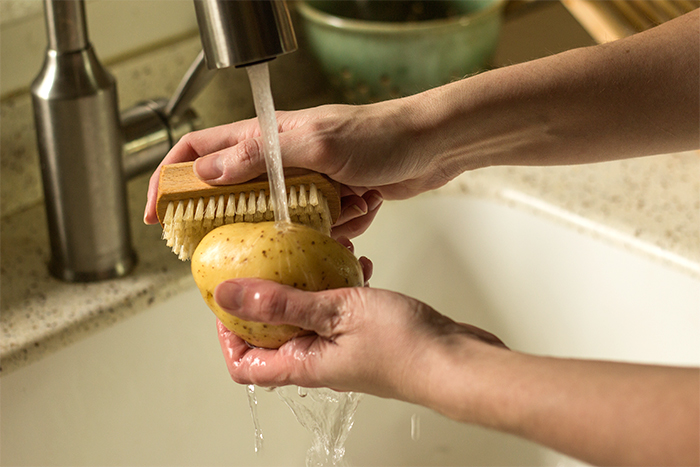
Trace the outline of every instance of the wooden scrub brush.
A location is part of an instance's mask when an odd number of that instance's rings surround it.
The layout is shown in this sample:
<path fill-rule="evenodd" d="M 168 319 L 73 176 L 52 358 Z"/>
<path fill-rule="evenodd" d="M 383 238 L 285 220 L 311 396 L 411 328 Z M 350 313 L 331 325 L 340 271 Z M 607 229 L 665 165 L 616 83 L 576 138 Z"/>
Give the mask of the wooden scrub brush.
<path fill-rule="evenodd" d="M 257 222 L 274 220 L 273 204 L 269 194 L 269 184 L 266 174 L 242 184 L 216 186 L 210 185 L 198 178 L 193 171 L 193 162 L 166 165 L 161 168 L 157 198 L 157 216 L 163 228 L 163 237 L 168 245 L 179 258 L 184 261 L 190 258 L 199 242 L 207 233 L 220 225 L 237 222 Z M 284 171 L 290 217 L 292 221 L 310 226 L 328 235 L 332 224 L 336 221 L 340 213 L 339 184 L 319 173 L 301 169 L 290 168 Z"/>

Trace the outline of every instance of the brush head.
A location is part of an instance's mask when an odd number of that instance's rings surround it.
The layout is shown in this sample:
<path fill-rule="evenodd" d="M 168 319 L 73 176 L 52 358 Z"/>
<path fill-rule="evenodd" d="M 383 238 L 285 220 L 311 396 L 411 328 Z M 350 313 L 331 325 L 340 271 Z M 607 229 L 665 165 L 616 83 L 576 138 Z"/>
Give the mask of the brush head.
<path fill-rule="evenodd" d="M 269 183 L 265 175 L 248 182 L 236 185 L 214 186 L 205 183 L 194 174 L 191 162 L 162 166 L 157 197 L 157 216 L 163 228 L 163 238 L 181 260 L 189 259 L 200 241 L 208 232 L 221 225 L 237 222 L 258 222 L 274 220 L 274 207 L 269 195 Z M 340 213 L 339 184 L 321 174 L 302 169 L 285 169 L 285 183 L 287 191 L 289 213 L 292 221 L 312 227 L 328 235 L 332 224 L 336 221 Z"/>

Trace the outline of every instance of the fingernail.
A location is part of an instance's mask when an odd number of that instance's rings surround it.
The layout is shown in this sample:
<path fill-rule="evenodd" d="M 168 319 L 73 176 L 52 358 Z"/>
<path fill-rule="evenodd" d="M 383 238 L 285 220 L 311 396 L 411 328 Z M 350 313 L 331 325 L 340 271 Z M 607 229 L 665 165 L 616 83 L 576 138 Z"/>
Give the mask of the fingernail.
<path fill-rule="evenodd" d="M 383 202 L 383 198 L 379 195 L 377 194 L 373 194 L 368 201 L 368 207 L 370 211 L 376 210 L 382 203 Z"/>
<path fill-rule="evenodd" d="M 223 164 L 220 155 L 211 155 L 209 156 L 205 156 L 198 159 L 194 162 L 193 168 L 196 175 L 203 180 L 213 180 L 219 178 L 223 175 Z"/>
<path fill-rule="evenodd" d="M 354 204 L 350 207 L 359 215 L 363 215 L 367 214 L 367 211 L 362 209 L 361 207 L 356 204 Z"/>
<path fill-rule="evenodd" d="M 148 201 L 144 210 L 143 220 L 144 224 L 149 225 L 150 225 L 150 223 L 148 219 L 148 215 L 150 207 L 150 203 Z"/>
<path fill-rule="evenodd" d="M 243 300 L 244 288 L 238 284 L 231 282 L 222 282 L 217 287 L 215 291 L 215 300 L 219 306 L 228 311 L 234 311 L 241 308 Z"/>

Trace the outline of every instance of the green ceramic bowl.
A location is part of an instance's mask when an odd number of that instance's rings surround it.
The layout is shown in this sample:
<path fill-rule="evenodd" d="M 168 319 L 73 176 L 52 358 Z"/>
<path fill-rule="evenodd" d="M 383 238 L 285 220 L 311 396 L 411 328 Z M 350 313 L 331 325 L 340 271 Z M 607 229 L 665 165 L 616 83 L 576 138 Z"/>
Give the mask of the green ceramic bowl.
<path fill-rule="evenodd" d="M 370 0 L 358 0 L 351 2 L 332 0 L 309 0 L 296 3 L 310 52 L 314 55 L 333 86 L 340 91 L 344 100 L 349 103 L 368 103 L 412 94 L 447 83 L 482 70 L 486 68 L 497 46 L 505 0 L 430 0 L 422 2 L 397 2 Z M 430 12 L 412 17 L 400 8 L 400 4 L 414 4 L 418 3 L 434 7 L 443 6 L 450 16 L 440 18 L 440 12 L 431 16 Z M 357 7 L 369 4 L 375 8 L 358 14 Z M 393 12 L 386 9 L 393 6 L 397 9 Z M 374 15 L 380 20 L 368 19 Z"/>

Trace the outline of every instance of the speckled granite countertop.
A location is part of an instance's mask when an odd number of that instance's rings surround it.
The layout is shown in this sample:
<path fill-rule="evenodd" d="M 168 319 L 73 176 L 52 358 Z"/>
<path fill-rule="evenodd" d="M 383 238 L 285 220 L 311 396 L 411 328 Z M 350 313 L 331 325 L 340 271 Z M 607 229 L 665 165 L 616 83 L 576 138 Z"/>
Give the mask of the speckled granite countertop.
<path fill-rule="evenodd" d="M 0 321 L 0 360 L 3 373 L 16 369 L 44 355 L 67 345 L 99 329 L 104 328 L 192 285 L 188 263 L 181 262 L 162 244 L 159 227 L 151 228 L 143 224 L 140 215 L 143 211 L 147 177 L 141 177 L 129 183 L 132 237 L 138 257 L 138 264 L 133 273 L 125 278 L 94 283 L 68 284 L 55 279 L 48 274 L 46 264 L 50 252 L 43 205 L 37 205 L 25 211 L 3 219 L 1 231 L 1 267 L 2 313 Z"/>
<path fill-rule="evenodd" d="M 700 152 L 689 152 L 577 166 L 551 167 L 493 167 L 463 174 L 450 186 L 444 189 L 494 198 L 548 217 L 553 220 L 566 224 L 582 232 L 658 261 L 700 279 Z"/>
<path fill-rule="evenodd" d="M 0 374 L 5 374 L 148 307 L 193 285 L 188 263 L 179 262 L 160 239 L 160 227 L 143 225 L 141 220 L 148 176 L 144 175 L 129 183 L 132 234 L 139 261 L 134 273 L 125 278 L 90 284 L 66 284 L 50 277 L 46 268 L 49 250 L 31 117 L 31 108 L 26 97 L 3 102 L 2 111 L 2 221 L 0 233 Z M 538 168 L 494 167 L 463 174 L 436 194 L 466 194 L 496 200 L 543 215 L 590 235 L 648 257 L 700 279 L 700 154 L 693 152 L 583 166 Z M 123 108 L 141 99 L 170 93 L 199 49 L 198 38 L 192 38 L 153 56 L 145 55 L 114 71 L 119 84 Z M 194 105 L 205 116 L 204 127 L 253 115 L 253 109 L 244 72 L 234 71 L 217 78 Z M 294 62 L 279 61 L 272 76 L 277 108 L 299 108 L 321 103 L 328 98 L 318 87 L 318 76 L 310 75 L 302 54 L 297 53 Z M 293 85 L 304 82 L 303 96 Z"/>

